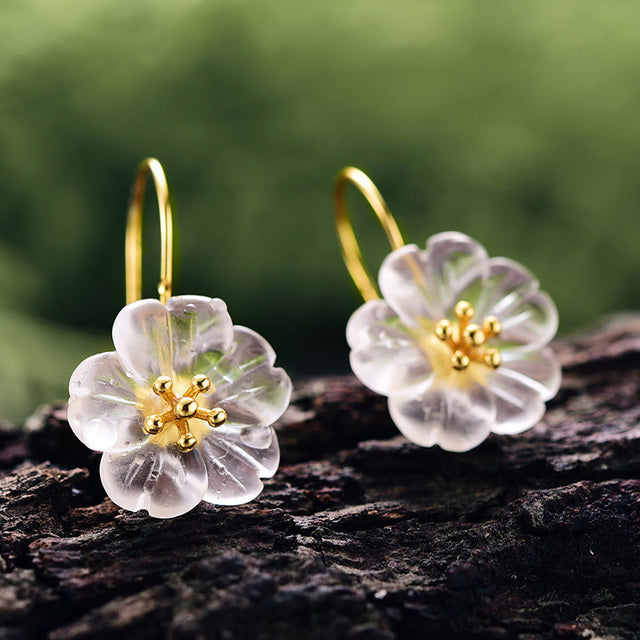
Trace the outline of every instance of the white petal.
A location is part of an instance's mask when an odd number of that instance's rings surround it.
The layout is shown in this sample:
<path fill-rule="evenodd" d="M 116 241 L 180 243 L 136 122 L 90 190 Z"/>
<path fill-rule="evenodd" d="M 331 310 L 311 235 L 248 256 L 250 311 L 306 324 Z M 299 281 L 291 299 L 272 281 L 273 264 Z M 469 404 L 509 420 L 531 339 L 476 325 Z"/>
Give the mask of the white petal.
<path fill-rule="evenodd" d="M 511 309 L 517 306 L 525 295 L 538 290 L 538 283 L 534 276 L 522 265 L 509 259 L 499 257 L 490 259 L 479 269 L 473 269 L 467 289 L 477 289 L 479 294 L 475 295 L 465 292 L 461 293 L 461 298 L 469 301 L 474 305 L 478 319 L 491 315 L 498 315 L 509 314 Z"/>
<path fill-rule="evenodd" d="M 142 431 L 143 417 L 136 396 L 136 383 L 124 373 L 119 357 L 114 351 L 95 355 L 83 361 L 72 374 L 69 385 L 70 398 L 68 408 L 68 421 L 75 435 L 89 448 L 99 451 L 121 450 L 137 446 L 147 437 Z"/>
<path fill-rule="evenodd" d="M 546 345 L 555 335 L 558 325 L 558 316 L 556 308 L 552 300 L 545 292 L 535 291 L 524 295 L 519 302 L 510 308 L 508 312 L 500 312 L 494 313 L 502 323 L 502 331 L 499 337 L 497 346 L 504 349 L 503 345 L 521 345 L 522 349 L 526 351 L 538 349 Z"/>
<path fill-rule="evenodd" d="M 429 277 L 438 292 L 437 296 L 440 306 L 438 310 L 443 314 L 461 299 L 461 291 L 467 288 L 470 272 L 487 271 L 486 263 L 488 256 L 484 247 L 469 236 L 456 232 L 445 232 L 432 236 L 427 242 L 427 261 L 429 269 Z"/>
<path fill-rule="evenodd" d="M 180 296 L 169 299 L 166 307 L 157 300 L 150 299 L 137 301 L 124 307 L 114 321 L 113 332 L 114 344 L 126 370 L 142 384 L 150 384 L 160 375 L 174 376 L 178 373 L 189 373 L 203 366 L 202 359 L 215 359 L 228 348 L 232 334 L 232 325 L 224 301 L 198 296 Z"/>
<path fill-rule="evenodd" d="M 468 388 L 462 389 L 441 385 L 431 388 L 425 393 L 396 396 L 389 399 L 389 409 L 393 420 L 403 434 L 411 441 L 422 446 L 431 446 L 438 443 L 443 449 L 451 451 L 466 451 L 476 446 L 486 439 L 490 432 L 496 415 L 495 405 L 492 396 L 480 385 L 474 383 Z"/>
<path fill-rule="evenodd" d="M 497 371 L 502 375 L 514 378 L 536 390 L 545 402 L 554 397 L 558 391 L 561 383 L 561 367 L 552 349 L 548 347 L 538 351 L 524 352 L 518 349 L 506 350 L 501 351 L 502 364 Z"/>
<path fill-rule="evenodd" d="M 169 323 L 167 308 L 156 299 L 143 299 L 125 306 L 116 317 L 112 331 L 112 336 L 116 350 L 127 372 L 142 385 L 149 385 L 160 375 L 173 375 L 169 336 Z"/>
<path fill-rule="evenodd" d="M 200 296 L 179 296 L 168 299 L 166 306 L 170 314 L 173 350 L 173 363 L 174 371 L 194 375 L 202 372 L 203 367 L 208 366 L 212 358 L 216 359 L 230 347 L 233 337 L 233 326 L 224 301 Z"/>
<path fill-rule="evenodd" d="M 268 342 L 253 330 L 240 326 L 234 326 L 233 345 L 214 363 L 210 363 L 208 368 L 201 372 L 207 374 L 215 387 L 215 392 L 200 396 L 199 403 L 208 408 L 216 406 L 222 407 L 227 413 L 229 426 L 269 426 L 282 415 L 289 404 L 292 386 L 289 377 L 283 369 L 272 367 L 276 356 Z"/>
<path fill-rule="evenodd" d="M 518 434 L 536 425 L 545 413 L 545 406 L 540 393 L 535 389 L 519 380 L 504 374 L 499 368 L 489 376 L 488 389 L 495 395 L 496 413 L 496 420 L 491 430 L 495 433 L 502 434 Z"/>
<path fill-rule="evenodd" d="M 457 292 L 454 303 L 463 298 L 474 305 L 478 322 L 490 315 L 496 316 L 502 322 L 502 332 L 498 339 L 493 340 L 491 346 L 502 348 L 517 345 L 528 350 L 536 349 L 547 344 L 554 337 L 558 324 L 557 309 L 546 293 L 539 291 L 538 280 L 522 265 L 506 258 L 492 258 L 483 264 L 479 264 L 467 274 L 467 279 L 462 289 Z M 451 308 L 447 317 L 452 318 Z"/>
<path fill-rule="evenodd" d="M 119 506 L 130 511 L 147 510 L 151 516 L 159 518 L 168 518 L 180 515 L 190 510 L 199 503 L 207 489 L 207 472 L 200 452 L 196 449 L 188 453 L 180 453 L 176 447 L 163 448 L 150 444 L 141 449 L 123 454 L 115 453 L 104 453 L 100 465 L 100 475 L 104 488 L 110 499 Z"/>
<path fill-rule="evenodd" d="M 409 329 L 403 325 L 399 317 L 384 300 L 374 300 L 366 303 L 354 312 L 347 325 L 347 340 L 352 349 L 350 356 L 351 366 L 356 376 L 369 388 L 384 395 L 393 395 L 418 388 L 426 388 L 431 382 L 433 373 L 426 355 L 414 340 Z"/>
<path fill-rule="evenodd" d="M 415 324 L 418 318 L 426 317 L 435 320 L 443 319 L 458 300 L 461 292 L 466 288 L 470 273 L 482 269 L 487 259 L 486 251 L 481 245 L 466 235 L 455 232 L 445 232 L 431 237 L 428 242 L 426 251 L 420 251 L 416 245 L 408 245 L 391 253 L 382 264 L 379 274 L 379 284 L 383 296 L 406 323 Z"/>
<path fill-rule="evenodd" d="M 215 431 L 201 443 L 200 449 L 203 455 L 208 475 L 208 489 L 203 500 L 214 504 L 233 505 L 246 503 L 256 497 L 264 488 L 260 478 L 271 477 L 277 469 L 279 462 L 279 450 L 277 438 L 272 427 L 262 427 L 243 429 L 233 429 L 225 426 Z"/>

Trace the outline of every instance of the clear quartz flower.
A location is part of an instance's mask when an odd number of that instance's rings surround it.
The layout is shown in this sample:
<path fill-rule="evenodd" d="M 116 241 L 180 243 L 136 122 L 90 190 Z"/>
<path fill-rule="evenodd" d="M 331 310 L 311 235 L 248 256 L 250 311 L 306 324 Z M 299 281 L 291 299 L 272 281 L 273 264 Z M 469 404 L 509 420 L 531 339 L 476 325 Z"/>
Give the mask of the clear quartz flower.
<path fill-rule="evenodd" d="M 272 477 L 279 464 L 279 446 L 272 424 L 283 414 L 290 401 L 291 381 L 283 369 L 274 367 L 275 353 L 262 336 L 242 326 L 233 326 L 224 301 L 200 296 L 172 296 L 165 305 L 149 298 L 128 305 L 117 315 L 113 328 L 115 351 L 90 356 L 77 367 L 70 380 L 68 419 L 73 432 L 87 447 L 103 453 L 99 471 L 107 495 L 118 505 L 133 512 L 145 508 L 153 517 L 166 518 L 184 514 L 203 500 L 219 505 L 236 505 L 250 501 L 263 490 L 262 478 Z M 154 383 L 167 378 L 171 381 L 154 389 Z M 196 389 L 195 380 L 203 390 Z"/>
<path fill-rule="evenodd" d="M 477 446 L 491 433 L 516 434 L 534 426 L 544 414 L 546 402 L 558 392 L 561 376 L 560 367 L 548 344 L 556 333 L 558 321 L 556 308 L 548 295 L 540 290 L 537 280 L 522 265 L 505 258 L 490 258 L 483 247 L 468 236 L 453 231 L 430 237 L 425 251 L 410 244 L 391 253 L 380 267 L 379 284 L 383 298 L 367 302 L 353 313 L 347 325 L 347 340 L 351 348 L 350 359 L 354 373 L 369 388 L 388 397 L 390 414 L 401 432 L 410 440 L 422 446 L 438 445 L 450 451 L 465 451 Z"/>

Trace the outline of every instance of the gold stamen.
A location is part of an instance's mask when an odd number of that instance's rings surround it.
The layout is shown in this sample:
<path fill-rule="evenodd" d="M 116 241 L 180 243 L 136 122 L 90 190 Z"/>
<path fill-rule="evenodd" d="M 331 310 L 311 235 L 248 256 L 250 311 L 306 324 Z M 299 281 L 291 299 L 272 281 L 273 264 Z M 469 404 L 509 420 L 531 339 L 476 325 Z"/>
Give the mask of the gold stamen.
<path fill-rule="evenodd" d="M 191 386 L 201 393 L 205 393 L 211 388 L 211 384 L 210 380 L 206 375 L 202 374 L 198 374 L 193 377 L 191 382 Z"/>
<path fill-rule="evenodd" d="M 153 390 L 157 395 L 161 396 L 167 393 L 172 390 L 173 384 L 171 379 L 167 376 L 159 376 L 153 384 Z"/>
<path fill-rule="evenodd" d="M 501 356 L 498 350 L 494 348 L 487 350 L 484 355 L 484 361 L 486 365 L 491 367 L 495 369 L 499 367 L 501 363 Z"/>
<path fill-rule="evenodd" d="M 469 302 L 463 300 L 458 302 L 455 306 L 454 311 L 457 318 L 461 321 L 469 321 L 473 318 L 475 314 L 475 310 Z"/>
<path fill-rule="evenodd" d="M 463 352 L 459 350 L 456 350 L 451 357 L 451 361 L 453 368 L 460 371 L 465 369 L 470 365 L 470 360 L 468 356 Z"/>
<path fill-rule="evenodd" d="M 220 426 L 226 422 L 227 418 L 227 413 L 222 409 L 217 407 L 210 411 L 208 416 L 207 421 L 211 426 L 216 427 Z"/>
<path fill-rule="evenodd" d="M 502 329 L 500 321 L 494 316 L 488 316 L 482 320 L 481 324 L 471 323 L 475 315 L 475 308 L 467 300 L 461 300 L 454 306 L 454 313 L 458 321 L 456 325 L 447 319 L 442 319 L 436 324 L 434 332 L 436 337 L 442 342 L 446 342 L 452 351 L 451 366 L 456 370 L 461 371 L 469 367 L 472 362 L 481 363 L 495 369 L 501 365 L 501 354 L 496 348 L 480 349 L 489 340 L 499 335 Z"/>
<path fill-rule="evenodd" d="M 144 424 L 143 431 L 148 434 L 153 435 L 157 434 L 161 431 L 164 424 L 158 415 L 151 415 L 146 418 Z"/>
<path fill-rule="evenodd" d="M 194 449 L 197 444 L 197 438 L 190 433 L 180 436 L 178 440 L 177 445 L 181 452 L 185 453 L 190 451 Z"/>
<path fill-rule="evenodd" d="M 192 398 L 188 396 L 182 396 L 178 401 L 175 406 L 175 414 L 177 418 L 189 418 L 193 417 L 196 413 L 198 409 L 198 405 L 196 401 Z"/>
<path fill-rule="evenodd" d="M 442 341 L 447 341 L 451 337 L 452 333 L 452 325 L 450 321 L 445 318 L 437 323 L 435 330 L 436 337 Z"/>
<path fill-rule="evenodd" d="M 488 337 L 493 337 L 498 336 L 501 332 L 502 327 L 500 321 L 494 316 L 489 316 L 484 319 L 482 324 L 483 330 Z"/>
<path fill-rule="evenodd" d="M 176 442 L 179 450 L 186 453 L 194 449 L 197 444 L 198 440 L 189 429 L 189 419 L 197 419 L 205 421 L 213 427 L 219 427 L 227 421 L 227 414 L 222 408 L 216 407 L 210 410 L 199 407 L 197 400 L 199 394 L 215 389 L 209 378 L 203 374 L 196 374 L 192 379 L 189 387 L 183 395 L 178 398 L 173 391 L 173 381 L 167 376 L 159 376 L 152 386 L 153 392 L 169 404 L 169 409 L 158 415 L 148 415 L 144 422 L 143 431 L 151 435 L 159 434 L 167 424 L 174 423 L 178 430 L 178 438 Z"/>
<path fill-rule="evenodd" d="M 476 324 L 469 324 L 465 329 L 463 333 L 463 337 L 465 341 L 469 346 L 473 347 L 477 347 L 482 345 L 485 341 L 485 335 L 481 328 Z"/>

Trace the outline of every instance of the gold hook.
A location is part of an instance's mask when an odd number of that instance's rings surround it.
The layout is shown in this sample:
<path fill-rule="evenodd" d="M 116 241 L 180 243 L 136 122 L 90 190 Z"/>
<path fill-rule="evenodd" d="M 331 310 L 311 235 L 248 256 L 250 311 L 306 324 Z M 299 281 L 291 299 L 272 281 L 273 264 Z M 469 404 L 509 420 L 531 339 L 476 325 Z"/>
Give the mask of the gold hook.
<path fill-rule="evenodd" d="M 125 244 L 126 286 L 126 300 L 128 305 L 142 298 L 142 214 L 146 183 L 149 173 L 152 174 L 158 201 L 160 221 L 161 247 L 161 272 L 158 290 L 160 301 L 163 305 L 171 295 L 172 289 L 172 267 L 173 227 L 167 180 L 163 169 L 159 161 L 153 158 L 147 158 L 139 165 L 135 181 L 132 188 L 128 208 L 128 217 Z"/>
<path fill-rule="evenodd" d="M 382 226 L 393 250 L 403 247 L 405 243 L 395 220 L 376 186 L 365 173 L 355 167 L 344 167 L 337 176 L 334 187 L 334 204 L 336 216 L 336 226 L 341 247 L 343 259 L 352 279 L 365 301 L 381 298 L 378 289 L 364 262 L 350 219 L 345 197 L 346 186 L 349 182 L 356 186 L 369 203 Z"/>

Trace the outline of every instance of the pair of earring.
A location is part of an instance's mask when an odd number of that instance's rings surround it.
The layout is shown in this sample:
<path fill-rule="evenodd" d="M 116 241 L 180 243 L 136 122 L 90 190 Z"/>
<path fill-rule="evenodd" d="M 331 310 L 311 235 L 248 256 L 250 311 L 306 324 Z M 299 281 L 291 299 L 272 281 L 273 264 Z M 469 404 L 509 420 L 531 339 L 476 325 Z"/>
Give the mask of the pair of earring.
<path fill-rule="evenodd" d="M 273 426 L 289 405 L 292 384 L 284 370 L 274 366 L 275 354 L 266 340 L 246 327 L 233 325 L 224 301 L 201 296 L 172 296 L 172 220 L 166 177 L 157 159 L 142 162 L 133 187 L 128 216 L 126 244 L 127 304 L 115 319 L 113 329 L 114 352 L 98 354 L 83 361 L 70 377 L 68 419 L 73 432 L 87 447 L 103 453 L 99 471 L 105 491 L 115 504 L 130 511 L 147 510 L 152 517 L 167 518 L 188 512 L 202 500 L 219 505 L 238 505 L 254 499 L 263 489 L 262 479 L 273 476 L 279 464 L 278 442 Z M 489 258 L 481 245 L 463 234 L 448 232 L 431 237 L 425 250 L 405 244 L 396 223 L 375 186 L 361 171 L 348 167 L 339 174 L 335 187 L 336 224 L 346 266 L 365 301 L 347 323 L 352 370 L 367 387 L 389 397 L 389 410 L 396 425 L 407 438 L 422 446 L 437 444 L 448 450 L 463 451 L 478 445 L 491 433 L 517 433 L 534 425 L 544 414 L 544 401 L 556 394 L 561 379 L 558 363 L 547 346 L 557 329 L 557 311 L 532 275 L 520 265 L 505 258 Z M 393 250 L 380 267 L 379 282 L 382 298 L 366 268 L 346 209 L 345 190 L 350 182 L 362 192 L 381 222 Z M 144 189 L 149 173 L 154 179 L 160 212 L 162 253 L 159 299 L 141 299 L 141 229 Z"/>

